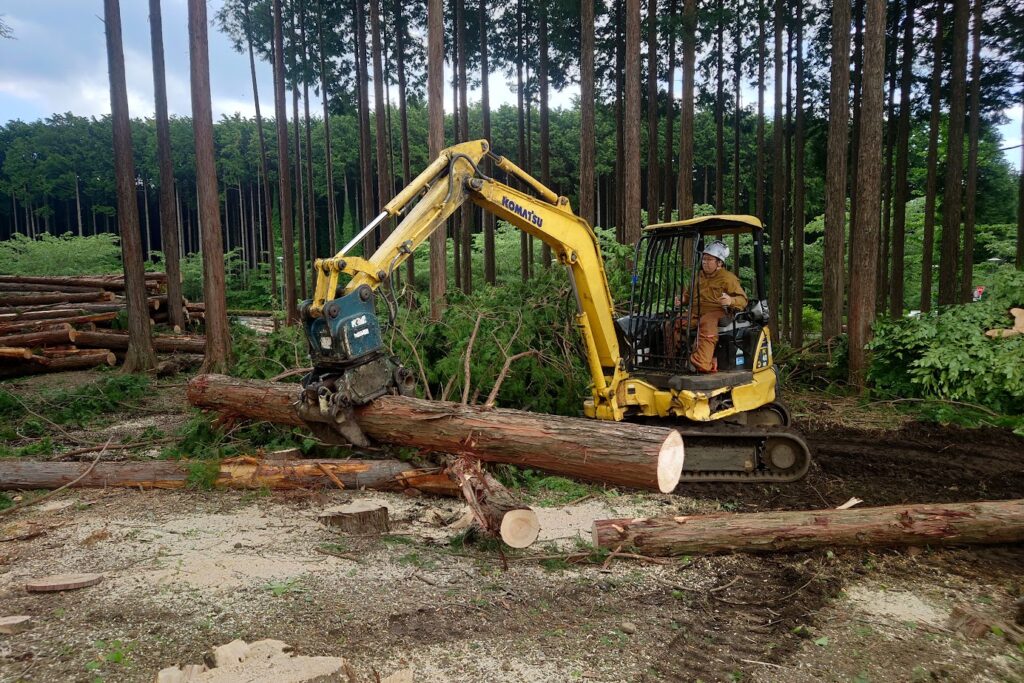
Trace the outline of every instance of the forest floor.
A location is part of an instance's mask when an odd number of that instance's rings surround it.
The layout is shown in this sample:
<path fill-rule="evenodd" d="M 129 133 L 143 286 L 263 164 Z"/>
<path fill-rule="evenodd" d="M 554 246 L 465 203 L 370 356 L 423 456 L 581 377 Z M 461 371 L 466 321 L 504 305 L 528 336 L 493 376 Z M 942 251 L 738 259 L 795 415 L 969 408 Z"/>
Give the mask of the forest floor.
<path fill-rule="evenodd" d="M 298 492 L 72 490 L 0 519 L 0 616 L 31 614 L 35 626 L 20 635 L 0 636 L 0 681 L 151 681 L 161 667 L 200 662 L 208 649 L 232 640 L 281 639 L 302 654 L 344 656 L 367 681 L 409 666 L 417 682 L 622 681 L 1024 681 L 1024 653 L 995 632 L 973 639 L 948 628 L 952 607 L 963 604 L 995 621 L 1013 622 L 1013 602 L 1024 590 L 1024 545 L 902 551 L 856 549 L 784 554 L 688 557 L 661 564 L 601 556 L 586 559 L 591 521 L 606 517 L 835 507 L 855 495 L 870 505 L 1024 497 L 1024 440 L 998 429 L 970 430 L 913 421 L 888 404 L 862 405 L 851 399 L 804 392 L 787 398 L 817 458 L 803 482 L 779 485 L 688 485 L 669 496 L 588 487 L 583 497 L 541 487 L 520 492 L 539 512 L 543 535 L 531 549 L 501 554 L 491 543 L 468 541 L 449 525 L 462 514 L 458 500 L 330 489 Z M 159 430 L 170 435 L 190 417 L 181 377 L 153 386 L 143 398 L 80 429 L 52 434 L 53 443 L 70 446 Z M 377 537 L 345 537 L 316 522 L 323 509 L 360 498 L 388 506 L 393 533 Z M 100 572 L 104 582 L 82 590 L 38 594 L 24 592 L 25 579 L 63 572 Z M 25 398 L 47 388 L 94 381 L 97 373 L 82 372 L 23 379 L 0 387 Z M 34 529 L 42 534 L 15 541 Z"/>

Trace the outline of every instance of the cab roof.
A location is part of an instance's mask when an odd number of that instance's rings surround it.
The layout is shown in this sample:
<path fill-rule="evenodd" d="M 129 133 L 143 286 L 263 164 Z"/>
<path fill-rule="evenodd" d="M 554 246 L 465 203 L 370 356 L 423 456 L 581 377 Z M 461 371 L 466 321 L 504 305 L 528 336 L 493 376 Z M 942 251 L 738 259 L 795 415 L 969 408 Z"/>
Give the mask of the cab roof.
<path fill-rule="evenodd" d="M 710 215 L 679 221 L 649 225 L 643 231 L 655 233 L 672 230 L 690 228 L 703 234 L 711 234 L 720 235 L 749 233 L 753 230 L 763 230 L 763 224 L 757 217 L 750 215 Z"/>

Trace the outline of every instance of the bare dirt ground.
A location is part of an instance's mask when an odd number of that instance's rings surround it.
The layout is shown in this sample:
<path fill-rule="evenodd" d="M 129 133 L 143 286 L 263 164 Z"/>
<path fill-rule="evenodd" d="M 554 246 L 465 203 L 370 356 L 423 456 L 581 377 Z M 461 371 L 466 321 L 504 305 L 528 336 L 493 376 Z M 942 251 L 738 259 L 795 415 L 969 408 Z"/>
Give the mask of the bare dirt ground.
<path fill-rule="evenodd" d="M 527 551 L 500 553 L 488 543 L 464 544 L 451 524 L 463 510 L 456 500 L 327 489 L 288 495 L 263 492 L 74 490 L 0 519 L 0 616 L 31 614 L 35 626 L 23 634 L 0 637 L 0 681 L 150 681 L 163 666 L 200 662 L 205 651 L 234 639 L 280 638 L 303 654 L 345 656 L 367 680 L 410 666 L 417 681 L 807 681 L 1024 681 L 1024 653 L 994 632 L 974 640 L 948 628 L 952 607 L 963 604 L 992 619 L 1013 622 L 1013 602 L 1024 588 L 1024 546 L 911 551 L 849 550 L 764 556 L 692 557 L 661 564 L 620 559 L 574 562 L 570 554 L 586 548 L 591 520 L 601 517 L 833 507 L 856 495 L 870 505 L 1024 497 L 1024 440 L 999 430 L 964 430 L 909 421 L 885 406 L 866 409 L 846 400 L 800 395 L 794 403 L 796 417 L 816 452 L 816 462 L 805 481 L 786 485 L 699 485 L 669 496 L 598 490 L 570 504 L 547 508 L 544 496 L 533 496 L 543 526 L 541 540 Z M 160 386 L 131 410 L 75 434 L 95 441 L 156 426 L 168 433 L 186 420 L 179 379 Z M 389 507 L 393 533 L 380 537 L 346 537 L 316 522 L 322 509 L 359 498 Z M 63 572 L 99 572 L 105 577 L 98 586 L 60 593 L 28 594 L 22 586 L 28 578 Z M 90 373 L 67 373 L 2 386 L 15 392 L 37 390 L 47 382 L 88 382 Z M 34 530 L 43 534 L 14 541 Z"/>

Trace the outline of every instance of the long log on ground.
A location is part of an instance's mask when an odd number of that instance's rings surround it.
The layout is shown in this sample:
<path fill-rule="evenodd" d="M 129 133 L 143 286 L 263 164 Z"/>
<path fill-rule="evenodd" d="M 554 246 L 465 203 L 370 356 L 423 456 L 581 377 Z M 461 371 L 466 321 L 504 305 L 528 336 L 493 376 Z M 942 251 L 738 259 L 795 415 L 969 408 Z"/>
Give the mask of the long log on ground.
<path fill-rule="evenodd" d="M 23 319 L 28 317 L 29 313 L 41 313 L 49 311 L 72 309 L 83 313 L 74 313 L 75 315 L 88 313 L 117 312 L 126 308 L 126 301 L 122 298 L 118 297 L 112 300 L 98 303 L 84 302 L 63 305 L 45 305 L 10 307 L 0 307 L 0 315 L 20 314 Z M 149 308 L 154 311 L 160 310 L 162 303 L 159 297 L 149 297 L 147 301 Z"/>
<path fill-rule="evenodd" d="M 38 276 L 0 275 L 0 283 L 18 283 L 47 285 L 87 287 L 96 287 L 112 291 L 123 291 L 125 287 L 123 275 L 89 276 Z M 166 273 L 146 272 L 145 277 L 146 288 L 155 289 L 167 281 Z"/>
<path fill-rule="evenodd" d="M 470 456 L 463 455 L 449 459 L 446 468 L 449 475 L 460 487 L 478 524 L 484 532 L 499 538 L 512 548 L 526 548 L 538 538 L 540 527 L 537 515 L 533 510 L 517 501 L 505 486 L 482 468 L 479 460 Z"/>
<path fill-rule="evenodd" d="M 52 325 L 51 329 L 0 336 L 0 344 L 7 346 L 20 346 L 30 348 L 47 345 L 58 345 L 74 343 L 76 332 L 70 324 L 60 323 Z"/>
<path fill-rule="evenodd" d="M 668 428 L 546 415 L 506 409 L 494 409 L 398 396 L 385 396 L 355 410 L 356 420 L 364 433 L 374 441 L 452 454 L 469 454 L 486 461 L 506 463 L 618 486 L 667 491 L 675 489 L 683 466 L 682 441 L 677 431 Z M 293 405 L 298 393 L 298 385 L 232 378 L 224 375 L 199 375 L 189 382 L 187 396 L 192 404 L 232 415 L 298 426 L 304 425 Z"/>
<path fill-rule="evenodd" d="M 188 353 L 205 353 L 205 337 L 192 335 L 152 335 L 152 340 L 155 351 L 161 353 L 179 352 Z M 123 350 L 128 348 L 128 336 L 127 332 L 109 331 L 97 331 L 93 332 L 75 331 L 75 344 L 82 347 L 93 347 Z"/>
<path fill-rule="evenodd" d="M 25 360 L 29 359 L 33 356 L 31 349 L 22 347 L 0 346 L 0 359 L 19 360 Z"/>
<path fill-rule="evenodd" d="M 77 324 L 95 322 L 107 322 L 117 318 L 118 312 L 108 312 L 106 313 L 97 313 L 85 315 L 73 316 L 59 319 L 45 320 L 33 320 L 14 322 L 8 322 L 0 323 L 0 335 L 33 330 L 46 325 L 51 325 L 57 323 Z"/>
<path fill-rule="evenodd" d="M 112 301 L 114 297 L 113 293 L 101 290 L 93 293 L 69 293 L 63 292 L 41 293 L 0 293 L 0 306 L 10 307 L 33 306 L 49 304 L 50 305 L 62 303 L 90 302 Z"/>
<path fill-rule="evenodd" d="M 86 287 L 66 285 L 60 285 L 38 284 L 22 282 L 4 282 L 0 281 L 0 292 L 26 293 L 27 292 L 57 292 L 80 293 L 99 293 L 105 291 L 102 287 Z"/>
<path fill-rule="evenodd" d="M 199 481 L 212 483 L 215 487 L 242 489 L 260 488 L 281 489 L 337 488 L 330 475 L 340 480 L 347 489 L 401 490 L 414 489 L 427 493 L 450 496 L 461 496 L 460 490 L 446 475 L 435 470 L 418 469 L 405 462 L 391 459 L 377 460 L 306 459 L 300 460 L 273 460 L 250 457 L 241 457 L 220 461 L 181 461 L 101 462 L 74 487 L 119 487 L 172 489 L 186 487 Z M 6 460 L 0 471 L 0 490 L 53 489 L 73 481 L 85 471 L 91 463 L 35 461 L 20 459 Z"/>
<path fill-rule="evenodd" d="M 592 530 L 594 546 L 606 548 L 630 547 L 645 555 L 670 556 L 700 553 L 787 551 L 807 550 L 820 547 L 988 544 L 1024 542 L 1024 500 L 945 504 L 902 505 L 834 510 L 724 514 L 631 519 L 595 520 Z"/>
<path fill-rule="evenodd" d="M 6 307 L 0 310 L 0 323 L 19 322 L 38 320 L 63 319 L 100 312 L 118 311 L 124 307 L 115 305 L 103 304 L 110 309 L 98 311 L 86 308 L 86 304 L 69 304 L 65 305 L 23 308 L 16 308 Z"/>
<path fill-rule="evenodd" d="M 74 352 L 68 352 L 57 357 L 50 357 L 38 355 L 32 355 L 29 359 L 12 364 L 6 363 L 0 366 L 0 377 L 16 377 L 26 375 L 47 373 L 90 368 L 102 365 L 113 366 L 116 362 L 115 354 L 107 349 L 87 349 Z"/>

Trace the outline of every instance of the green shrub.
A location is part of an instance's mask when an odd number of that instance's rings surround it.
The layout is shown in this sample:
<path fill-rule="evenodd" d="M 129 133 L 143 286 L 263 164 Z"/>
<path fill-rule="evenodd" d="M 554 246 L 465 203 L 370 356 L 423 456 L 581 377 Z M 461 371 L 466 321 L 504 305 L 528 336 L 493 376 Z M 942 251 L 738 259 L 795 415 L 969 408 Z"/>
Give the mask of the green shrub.
<path fill-rule="evenodd" d="M 43 233 L 36 240 L 16 233 L 9 240 L 0 242 L 0 274 L 23 275 L 85 275 L 118 273 L 122 271 L 118 236 L 111 233 L 103 233 L 92 236 L 78 237 L 68 233 L 58 236 Z"/>
<path fill-rule="evenodd" d="M 251 329 L 236 324 L 232 329 L 234 365 L 231 372 L 235 376 L 253 379 L 267 379 L 288 370 L 309 365 L 308 349 L 302 326 L 282 326 L 277 330 L 268 335 L 260 335 Z"/>
<path fill-rule="evenodd" d="M 1018 415 L 1024 412 L 1024 336 L 992 339 L 983 335 L 987 329 L 1007 327 L 1011 324 L 1008 308 L 1024 305 L 1024 273 L 1005 267 L 997 272 L 985 298 L 979 303 L 948 306 L 917 317 L 898 320 L 879 320 L 875 327 L 875 337 L 869 347 L 873 353 L 868 377 L 877 389 L 897 396 L 947 399 L 978 404 L 1007 415 Z"/>

